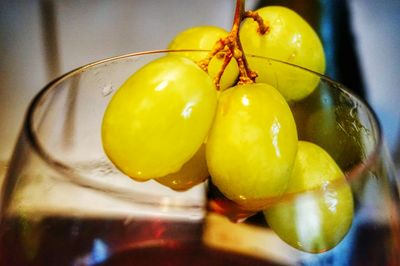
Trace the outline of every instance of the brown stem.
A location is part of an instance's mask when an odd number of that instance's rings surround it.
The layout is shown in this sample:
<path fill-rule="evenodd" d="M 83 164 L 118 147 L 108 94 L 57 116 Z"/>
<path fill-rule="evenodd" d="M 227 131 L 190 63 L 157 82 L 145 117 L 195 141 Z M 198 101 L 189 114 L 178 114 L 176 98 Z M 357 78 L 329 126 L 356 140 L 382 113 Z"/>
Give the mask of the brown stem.
<path fill-rule="evenodd" d="M 267 33 L 269 30 L 269 26 L 258 13 L 250 10 L 249 10 L 245 12 L 244 13 L 243 17 L 246 18 L 250 18 L 257 22 L 258 26 L 258 32 L 263 35 Z"/>
<path fill-rule="evenodd" d="M 243 0 L 238 0 L 236 1 L 236 5 L 233 23 L 231 31 L 231 34 L 234 36 L 238 36 L 240 24 L 243 18 L 243 17 L 245 10 L 244 11 L 245 5 L 245 1 Z"/>
<path fill-rule="evenodd" d="M 250 70 L 240 41 L 239 31 L 240 25 L 244 17 L 245 13 L 245 0 L 237 0 L 236 5 L 234 19 L 231 31 L 226 38 L 219 40 L 214 46 L 211 52 L 207 56 L 206 58 L 198 62 L 199 66 L 208 73 L 208 66 L 212 58 L 220 52 L 226 49 L 230 50 L 226 54 L 223 66 L 222 66 L 220 71 L 217 75 L 215 79 L 215 85 L 219 91 L 221 77 L 232 57 L 235 58 L 238 64 L 239 72 L 239 80 L 238 84 L 244 84 L 251 83 L 255 82 L 255 78 L 258 77 L 256 73 Z"/>
<path fill-rule="evenodd" d="M 233 56 L 233 55 L 230 50 L 230 49 L 227 50 L 225 54 L 224 59 L 223 65 L 221 66 L 221 70 L 223 71 L 219 71 L 217 75 L 214 79 L 214 83 L 216 84 L 218 91 L 220 88 L 220 83 L 222 76 L 224 72 L 224 71 L 231 60 Z"/>
<path fill-rule="evenodd" d="M 221 40 L 217 41 L 212 50 L 208 53 L 207 57 L 199 61 L 198 64 L 204 71 L 208 72 L 208 66 L 210 62 L 213 57 L 224 49 L 226 45 L 226 39 L 219 39 Z"/>
<path fill-rule="evenodd" d="M 258 24 L 258 32 L 263 35 L 267 33 L 269 30 L 270 29 L 269 26 L 257 12 L 251 11 L 245 11 L 244 16 L 244 18 L 250 18 L 257 22 Z"/>
<path fill-rule="evenodd" d="M 257 76 L 256 73 L 250 70 L 240 41 L 239 31 L 240 25 L 244 17 L 245 12 L 244 8 L 245 8 L 245 0 L 237 0 L 236 5 L 234 20 L 231 32 L 230 34 L 232 39 L 232 44 L 231 49 L 233 52 L 234 57 L 237 61 L 239 69 L 240 74 L 239 79 L 239 84 L 254 83 Z"/>

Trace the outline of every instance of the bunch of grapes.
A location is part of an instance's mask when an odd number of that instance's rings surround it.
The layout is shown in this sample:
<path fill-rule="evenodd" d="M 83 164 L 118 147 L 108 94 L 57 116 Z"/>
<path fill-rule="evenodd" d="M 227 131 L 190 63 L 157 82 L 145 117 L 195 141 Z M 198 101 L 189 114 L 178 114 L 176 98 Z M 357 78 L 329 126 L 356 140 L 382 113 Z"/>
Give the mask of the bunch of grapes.
<path fill-rule="evenodd" d="M 213 26 L 201 26 L 189 29 L 177 35 L 169 45 L 168 49 L 185 51 L 171 53 L 144 66 L 130 77 L 114 95 L 104 115 L 102 127 L 102 138 L 104 149 L 110 159 L 121 171 L 135 180 L 144 181 L 152 179 L 175 190 L 186 190 L 206 180 L 210 180 L 224 196 L 245 210 L 252 212 L 262 211 L 270 227 L 285 241 L 295 247 L 308 252 L 320 252 L 334 247 L 345 235 L 351 224 L 353 213 L 352 195 L 348 184 L 339 186 L 329 185 L 345 179 L 344 175 L 329 154 L 315 144 L 298 140 L 296 125 L 289 104 L 307 97 L 316 87 L 319 81 L 318 77 L 305 75 L 294 67 L 265 65 L 265 60 L 256 56 L 268 57 L 292 63 L 322 73 L 325 69 L 324 52 L 318 36 L 308 24 L 294 11 L 279 6 L 267 7 L 254 11 L 244 11 L 244 1 L 238 0 L 232 32 Z M 284 200 L 294 195 L 322 188 L 324 192 L 329 191 L 329 197 L 325 197 L 323 193 L 316 198 L 301 200 Z M 299 217 L 298 213 L 310 216 L 318 218 L 313 221 L 320 230 L 310 233 L 307 217 Z M 189 51 L 190 49 L 204 50 L 202 52 Z"/>

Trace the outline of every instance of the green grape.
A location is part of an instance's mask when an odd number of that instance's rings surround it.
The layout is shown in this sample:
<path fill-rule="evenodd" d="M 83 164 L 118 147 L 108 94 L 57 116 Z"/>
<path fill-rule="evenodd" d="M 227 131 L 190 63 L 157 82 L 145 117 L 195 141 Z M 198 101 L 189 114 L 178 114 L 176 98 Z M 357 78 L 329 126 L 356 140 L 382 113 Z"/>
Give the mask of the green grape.
<path fill-rule="evenodd" d="M 158 182 L 174 190 L 178 191 L 182 191 L 187 190 L 200 183 L 206 180 L 209 176 L 207 165 L 205 157 L 205 145 L 202 145 L 196 153 L 190 160 L 186 162 L 178 172 L 169 174 L 169 175 L 155 179 Z"/>
<path fill-rule="evenodd" d="M 104 115 L 102 127 L 102 139 L 104 150 L 112 162 L 124 173 L 137 180 L 147 180 L 151 178 L 161 177 L 177 171 L 192 157 L 204 142 L 212 122 L 217 104 L 215 87 L 211 79 L 202 69 L 189 59 L 177 56 L 165 56 L 146 65 L 131 76 L 121 87 L 112 98 Z"/>
<path fill-rule="evenodd" d="M 219 39 L 225 38 L 228 34 L 224 29 L 212 26 L 200 26 L 188 29 L 178 34 L 169 45 L 169 49 L 177 50 L 184 49 L 188 49 L 211 50 Z M 220 83 L 220 88 L 223 90 L 232 86 L 236 82 L 239 72 L 238 66 L 236 60 L 232 58 L 221 78 Z M 214 79 L 221 69 L 224 59 L 224 53 L 220 52 L 211 59 L 208 69 L 209 75 Z M 208 52 L 183 52 L 178 54 L 187 57 L 197 62 L 207 57 Z"/>
<path fill-rule="evenodd" d="M 244 85 L 239 85 L 222 92 L 219 97 L 215 119 L 207 140 L 206 149 L 206 157 L 212 181 L 227 198 L 237 203 L 244 208 L 250 210 L 257 210 L 262 209 L 275 198 L 280 196 L 286 189 L 293 165 L 297 148 L 297 132 L 293 116 L 286 101 L 276 89 L 269 85 L 261 83 L 255 83 Z"/>
<path fill-rule="evenodd" d="M 289 187 L 281 202 L 265 210 L 264 212 L 267 222 L 280 238 L 292 246 L 303 251 L 315 253 L 328 250 L 336 246 L 344 237 L 348 231 L 351 225 L 353 217 L 353 201 L 351 189 L 344 176 L 341 170 L 327 152 L 318 146 L 309 142 L 299 141 L 298 150 L 296 159 Z"/>
<path fill-rule="evenodd" d="M 258 25 L 252 18 L 248 18 L 243 21 L 240 31 L 240 36 L 243 48 L 246 54 L 262 56 L 287 62 L 307 68 L 320 73 L 325 72 L 325 58 L 323 48 L 320 40 L 315 32 L 307 22 L 296 13 L 288 8 L 277 6 L 268 6 L 260 9 L 256 11 L 269 26 L 269 31 L 262 35 L 258 30 Z M 278 89 L 284 96 L 287 101 L 296 101 L 306 97 L 314 90 L 320 80 L 317 76 L 310 74 L 304 74 L 304 71 L 279 63 L 268 62 L 264 59 L 256 58 L 248 56 L 248 61 L 250 68 L 258 73 L 257 82 L 264 82 L 270 84 Z"/>

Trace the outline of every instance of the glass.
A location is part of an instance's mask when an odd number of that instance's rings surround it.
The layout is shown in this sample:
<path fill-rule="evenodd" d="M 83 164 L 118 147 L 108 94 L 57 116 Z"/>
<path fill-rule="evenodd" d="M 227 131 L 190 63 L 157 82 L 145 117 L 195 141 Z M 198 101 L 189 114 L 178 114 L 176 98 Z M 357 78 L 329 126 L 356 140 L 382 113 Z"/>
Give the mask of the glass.
<path fill-rule="evenodd" d="M 89 64 L 64 75 L 47 85 L 33 101 L 30 107 L 2 188 L 0 239 L 0 265 L 232 265 L 400 265 L 399 184 L 391 161 L 382 141 L 378 122 L 368 106 L 341 85 L 325 77 L 304 69 L 274 60 L 261 58 L 270 72 L 270 81 L 277 87 L 282 84 L 277 73 L 291 71 L 294 84 L 303 78 L 314 80 L 318 88 L 304 100 L 291 104 L 300 139 L 310 141 L 324 148 L 335 160 L 345 174 L 347 182 L 335 184 L 339 188 L 345 183 L 350 185 L 354 201 L 354 217 L 350 230 L 339 244 L 329 251 L 315 254 L 300 251 L 283 242 L 268 226 L 262 214 L 246 211 L 227 199 L 208 181 L 198 185 L 185 192 L 176 192 L 154 181 L 136 182 L 119 172 L 107 158 L 102 149 L 100 131 L 103 113 L 113 93 L 129 76 L 146 63 L 165 55 L 166 50 L 125 55 Z M 317 199 L 325 196 L 325 190 L 315 189 L 280 199 L 273 203 L 294 202 L 307 195 Z M 310 224 L 310 230 L 319 231 Z"/>

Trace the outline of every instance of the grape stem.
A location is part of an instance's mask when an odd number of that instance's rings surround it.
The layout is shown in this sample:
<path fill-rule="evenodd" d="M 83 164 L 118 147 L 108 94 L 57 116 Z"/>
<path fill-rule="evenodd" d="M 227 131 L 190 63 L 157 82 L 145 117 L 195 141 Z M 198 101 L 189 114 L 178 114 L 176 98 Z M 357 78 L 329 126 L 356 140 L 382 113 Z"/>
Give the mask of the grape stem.
<path fill-rule="evenodd" d="M 241 22 L 246 18 L 251 18 L 257 22 L 259 26 L 258 29 L 259 33 L 266 34 L 269 30 L 269 26 L 265 24 L 262 18 L 257 12 L 251 11 L 245 11 L 245 0 L 237 0 L 236 3 L 235 13 L 231 31 L 228 36 L 217 41 L 213 48 L 207 56 L 206 58 L 198 62 L 199 66 L 205 71 L 208 72 L 208 67 L 210 62 L 213 57 L 220 54 L 224 54 L 224 61 L 220 70 L 214 80 L 217 90 L 220 90 L 220 80 L 227 66 L 233 57 L 237 62 L 239 70 L 239 79 L 238 84 L 247 84 L 254 83 L 257 76 L 257 73 L 251 70 L 248 65 L 247 60 L 240 41 L 239 30 Z"/>
<path fill-rule="evenodd" d="M 258 23 L 258 32 L 262 35 L 263 35 L 269 32 L 270 27 L 266 23 L 258 13 L 253 11 L 245 11 L 244 16 L 244 18 L 251 18 Z"/>

